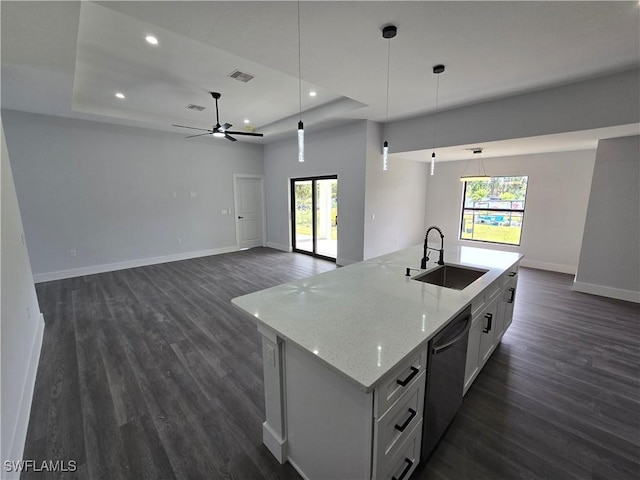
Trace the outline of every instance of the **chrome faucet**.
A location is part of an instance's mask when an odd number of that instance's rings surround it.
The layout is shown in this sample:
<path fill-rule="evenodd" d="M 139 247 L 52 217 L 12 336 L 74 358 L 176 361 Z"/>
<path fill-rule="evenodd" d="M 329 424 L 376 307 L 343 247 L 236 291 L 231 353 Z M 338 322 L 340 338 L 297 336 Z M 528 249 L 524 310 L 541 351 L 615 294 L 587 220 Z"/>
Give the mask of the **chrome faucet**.
<path fill-rule="evenodd" d="M 441 246 L 439 250 L 439 256 L 438 265 L 444 265 L 444 236 L 440 228 L 436 226 L 430 226 L 427 230 L 425 236 L 423 251 L 423 256 L 421 260 L 421 269 L 426 269 L 426 264 L 429 259 L 428 250 L 438 250 L 428 247 L 428 237 L 431 230 L 436 230 L 439 232 L 441 240 Z"/>

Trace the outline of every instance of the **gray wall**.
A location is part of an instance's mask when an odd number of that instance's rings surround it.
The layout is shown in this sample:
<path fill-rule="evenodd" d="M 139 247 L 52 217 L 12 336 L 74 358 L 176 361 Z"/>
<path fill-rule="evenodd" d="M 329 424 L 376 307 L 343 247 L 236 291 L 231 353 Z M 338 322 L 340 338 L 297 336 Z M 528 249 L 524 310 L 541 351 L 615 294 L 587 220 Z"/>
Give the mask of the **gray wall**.
<path fill-rule="evenodd" d="M 445 245 L 460 244 L 484 248 L 518 252 L 525 255 L 522 265 L 567 273 L 576 273 L 585 220 L 595 156 L 595 151 L 568 152 L 483 159 L 487 174 L 497 176 L 528 175 L 529 180 L 521 242 L 521 246 L 510 246 L 459 240 L 459 233 L 461 217 L 463 186 L 459 179 L 468 161 L 436 163 L 435 177 L 427 176 L 427 222 L 441 227 L 445 235 Z"/>
<path fill-rule="evenodd" d="M 574 289 L 580 291 L 640 302 L 640 136 L 601 140 L 598 145 L 594 171 L 578 268 Z"/>
<path fill-rule="evenodd" d="M 583 130 L 636 123 L 640 121 L 640 70 L 636 69 L 612 75 L 455 109 L 439 112 L 437 124 L 437 146 L 465 145 L 500 140 Z M 433 114 L 421 117 L 389 123 L 386 134 L 392 153 L 432 148 L 433 138 L 423 132 L 433 132 Z M 446 77 L 442 77 L 442 89 L 445 85 Z"/>
<path fill-rule="evenodd" d="M 268 245 L 282 250 L 291 249 L 290 198 L 290 178 L 338 174 L 338 264 L 345 265 L 363 260 L 365 176 L 367 121 L 359 121 L 339 127 L 326 130 L 305 132 L 305 163 L 297 162 L 297 138 L 291 137 L 265 146 L 264 159 Z"/>
<path fill-rule="evenodd" d="M 185 139 L 180 135 L 137 128 L 12 111 L 3 111 L 7 139 L 33 270 L 37 280 L 47 280 L 232 250 L 236 248 L 234 215 L 221 215 L 222 209 L 233 207 L 233 173 L 263 174 L 263 146 L 205 138 Z"/>
<path fill-rule="evenodd" d="M 1 309 L 1 406 L 0 459 L 19 461 L 22 457 L 44 329 L 44 322 L 39 309 L 27 250 L 23 238 L 23 228 L 4 136 L 4 129 L 0 123 L 1 141 L 1 260 L 1 293 L 0 297 Z M 3 470 L 2 478 L 19 478 L 18 474 L 7 472 Z"/>
<path fill-rule="evenodd" d="M 364 260 L 421 243 L 425 233 L 425 221 L 428 165 L 425 163 L 395 158 L 389 159 L 389 169 L 383 172 L 381 159 L 382 131 L 380 124 L 368 122 L 367 133 L 365 205 L 364 228 Z"/>

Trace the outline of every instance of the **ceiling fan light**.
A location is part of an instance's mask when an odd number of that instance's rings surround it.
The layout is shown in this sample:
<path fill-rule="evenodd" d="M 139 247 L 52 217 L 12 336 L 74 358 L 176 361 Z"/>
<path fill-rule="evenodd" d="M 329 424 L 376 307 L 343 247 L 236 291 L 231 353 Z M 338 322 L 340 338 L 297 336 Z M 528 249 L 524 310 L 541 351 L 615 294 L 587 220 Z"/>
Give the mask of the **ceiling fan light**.
<path fill-rule="evenodd" d="M 221 131 L 217 131 L 213 133 L 213 136 L 219 138 L 223 138 L 225 137 L 225 133 Z"/>

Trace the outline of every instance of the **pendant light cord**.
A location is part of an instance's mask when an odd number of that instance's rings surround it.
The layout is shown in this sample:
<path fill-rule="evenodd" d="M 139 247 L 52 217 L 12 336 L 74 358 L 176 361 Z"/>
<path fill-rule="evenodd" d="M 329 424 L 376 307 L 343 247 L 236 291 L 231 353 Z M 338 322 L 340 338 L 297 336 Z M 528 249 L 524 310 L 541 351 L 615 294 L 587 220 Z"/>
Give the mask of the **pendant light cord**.
<path fill-rule="evenodd" d="M 386 107 L 385 122 L 385 126 L 388 122 L 389 100 L 389 94 L 390 72 L 390 50 L 391 40 L 389 37 L 388 42 L 388 56 L 387 75 L 386 96 Z"/>
<path fill-rule="evenodd" d="M 433 147 L 432 145 L 433 151 L 431 152 L 435 154 L 436 143 L 435 145 L 436 139 L 437 120 L 438 106 L 439 82 L 440 74 L 437 74 L 436 94 L 435 103 L 434 123 L 433 134 Z"/>
<path fill-rule="evenodd" d="M 299 120 L 302 121 L 301 112 L 302 114 L 302 98 L 301 75 L 301 46 L 300 13 L 300 0 L 298 0 L 297 5 L 297 17 L 298 39 L 298 56 L 299 78 Z"/>

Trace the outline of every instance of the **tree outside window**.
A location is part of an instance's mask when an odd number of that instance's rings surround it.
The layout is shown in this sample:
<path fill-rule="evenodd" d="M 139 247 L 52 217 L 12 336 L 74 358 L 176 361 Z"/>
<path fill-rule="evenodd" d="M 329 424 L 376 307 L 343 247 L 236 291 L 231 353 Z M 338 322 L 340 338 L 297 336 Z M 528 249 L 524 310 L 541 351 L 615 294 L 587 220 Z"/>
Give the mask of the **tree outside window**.
<path fill-rule="evenodd" d="M 526 198 L 528 176 L 515 176 L 513 177 L 491 177 L 489 181 L 471 181 L 465 182 L 460 235 L 460 239 L 513 245 L 520 245 Z"/>

